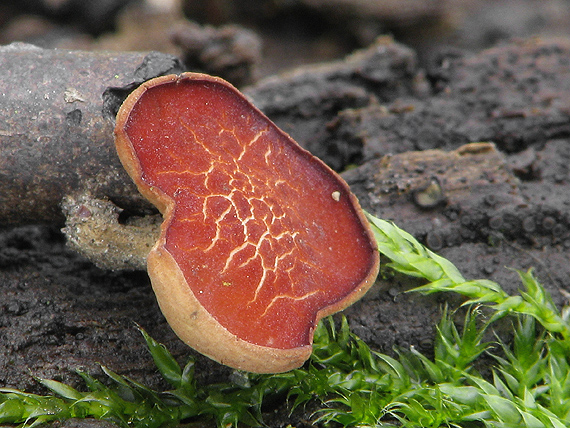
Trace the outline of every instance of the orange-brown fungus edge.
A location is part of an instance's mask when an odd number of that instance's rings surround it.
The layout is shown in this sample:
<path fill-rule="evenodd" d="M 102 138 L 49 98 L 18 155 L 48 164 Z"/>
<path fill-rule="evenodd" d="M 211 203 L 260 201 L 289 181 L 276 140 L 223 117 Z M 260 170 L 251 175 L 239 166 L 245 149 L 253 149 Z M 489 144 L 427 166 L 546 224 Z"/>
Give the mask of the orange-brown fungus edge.
<path fill-rule="evenodd" d="M 162 311 L 177 334 L 193 348 L 226 365 L 254 372 L 281 372 L 300 366 L 310 355 L 314 328 L 321 318 L 343 309 L 361 297 L 373 283 L 378 271 L 379 259 L 373 235 L 356 199 L 344 181 L 321 161 L 302 148 L 257 109 L 235 88 L 221 79 L 201 74 L 186 73 L 156 78 L 143 84 L 130 95 L 119 110 L 115 132 L 117 150 L 123 164 L 143 195 L 159 208 L 164 217 L 160 238 L 149 254 L 148 271 Z"/>

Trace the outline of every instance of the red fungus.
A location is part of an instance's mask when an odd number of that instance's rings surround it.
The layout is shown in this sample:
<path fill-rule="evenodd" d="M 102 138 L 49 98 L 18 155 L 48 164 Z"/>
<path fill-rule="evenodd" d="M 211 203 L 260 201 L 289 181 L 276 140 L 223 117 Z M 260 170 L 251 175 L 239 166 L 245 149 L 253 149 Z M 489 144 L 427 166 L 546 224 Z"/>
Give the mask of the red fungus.
<path fill-rule="evenodd" d="M 300 366 L 310 355 L 314 328 L 319 319 L 345 308 L 361 297 L 376 279 L 379 263 L 375 241 L 356 199 L 344 181 L 321 161 L 302 148 L 257 109 L 235 88 L 221 79 L 201 74 L 187 73 L 156 78 L 143 84 L 128 97 L 117 114 L 116 145 L 121 161 L 142 194 L 158 207 L 164 217 L 160 238 L 148 256 L 148 272 L 161 309 L 175 332 L 188 344 L 200 352 L 226 365 L 254 372 L 281 372 Z"/>

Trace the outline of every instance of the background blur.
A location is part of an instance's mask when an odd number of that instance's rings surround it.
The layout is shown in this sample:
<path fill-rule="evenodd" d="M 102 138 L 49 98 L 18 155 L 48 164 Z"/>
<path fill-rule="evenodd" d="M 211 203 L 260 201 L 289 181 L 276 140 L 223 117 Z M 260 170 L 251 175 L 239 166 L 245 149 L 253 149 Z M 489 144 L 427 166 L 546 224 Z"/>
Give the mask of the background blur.
<path fill-rule="evenodd" d="M 0 44 L 16 41 L 28 42 L 44 47 L 95 50 L 156 50 L 175 54 L 185 59 L 189 68 L 219 74 L 208 61 L 215 57 L 219 67 L 242 68 L 235 76 L 224 76 L 238 85 L 303 64 L 319 62 L 340 58 L 357 48 L 365 47 L 380 35 L 389 35 L 415 49 L 421 65 L 427 69 L 443 50 L 478 51 L 506 40 L 536 36 L 564 35 L 570 33 L 570 2 L 564 0 L 253 0 L 3 0 L 0 5 Z M 218 53 L 229 46 L 234 53 L 221 60 Z"/>

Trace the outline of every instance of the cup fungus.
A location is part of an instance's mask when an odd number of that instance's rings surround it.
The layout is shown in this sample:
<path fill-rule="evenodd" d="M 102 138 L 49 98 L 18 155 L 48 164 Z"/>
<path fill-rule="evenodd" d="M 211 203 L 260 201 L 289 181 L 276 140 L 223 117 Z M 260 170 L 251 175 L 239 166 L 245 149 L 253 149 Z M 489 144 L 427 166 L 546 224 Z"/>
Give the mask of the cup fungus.
<path fill-rule="evenodd" d="M 345 182 L 321 161 L 303 149 L 256 108 L 233 86 L 221 79 L 201 74 L 186 73 L 156 78 L 143 84 L 128 97 L 118 112 L 115 133 L 117 150 L 123 164 L 143 195 L 161 210 L 164 218 L 160 237 L 150 252 L 147 261 L 148 272 L 161 309 L 172 328 L 191 347 L 217 361 L 232 367 L 258 373 L 283 372 L 299 366 L 310 356 L 314 328 L 321 318 L 345 308 L 361 297 L 373 283 L 378 272 L 379 258 L 374 239 L 357 201 Z"/>

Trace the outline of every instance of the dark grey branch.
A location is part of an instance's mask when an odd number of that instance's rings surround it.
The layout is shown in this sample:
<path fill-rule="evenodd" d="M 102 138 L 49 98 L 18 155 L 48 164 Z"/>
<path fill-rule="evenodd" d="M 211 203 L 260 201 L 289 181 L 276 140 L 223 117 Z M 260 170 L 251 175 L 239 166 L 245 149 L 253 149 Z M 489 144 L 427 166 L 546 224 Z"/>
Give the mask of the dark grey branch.
<path fill-rule="evenodd" d="M 64 196 L 86 192 L 97 198 L 109 198 L 125 209 L 151 210 L 151 205 L 141 197 L 122 167 L 116 154 L 113 139 L 114 115 L 126 95 L 144 80 L 161 75 L 180 72 L 183 68 L 179 60 L 173 56 L 157 53 L 123 53 L 46 50 L 30 45 L 16 43 L 0 48 L 0 69 L 3 75 L 0 84 L 0 225 L 11 225 L 46 222 L 63 224 L 64 218 L 59 207 Z"/>

